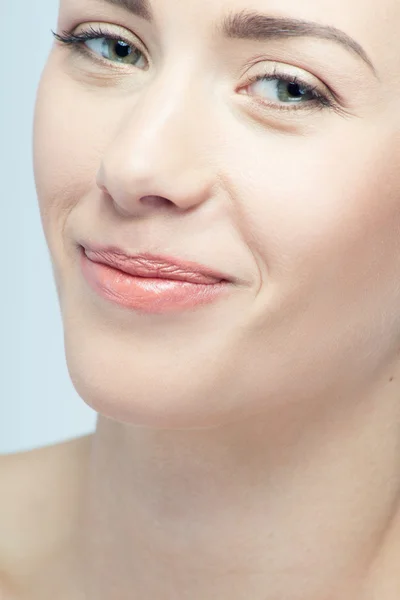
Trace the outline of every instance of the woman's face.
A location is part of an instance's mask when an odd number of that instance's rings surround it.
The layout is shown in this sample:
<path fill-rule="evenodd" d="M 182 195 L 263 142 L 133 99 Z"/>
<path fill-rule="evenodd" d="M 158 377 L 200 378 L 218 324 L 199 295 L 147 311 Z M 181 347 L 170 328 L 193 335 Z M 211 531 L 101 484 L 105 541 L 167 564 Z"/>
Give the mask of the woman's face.
<path fill-rule="evenodd" d="M 71 44 L 56 40 L 44 71 L 37 99 L 34 147 L 35 176 L 45 235 L 50 250 L 64 324 L 68 369 L 78 393 L 96 411 L 115 420 L 157 427 L 211 427 L 279 409 L 291 411 L 295 402 L 304 413 L 311 405 L 356 400 L 397 368 L 400 320 L 400 2 L 394 0 L 153 0 L 148 7 L 138 0 L 61 0 L 57 34 L 97 31 L 104 37 Z M 196 308 L 151 313 L 123 308 L 95 294 L 81 270 L 81 244 L 116 245 L 129 254 L 154 253 L 197 262 L 235 277 L 224 296 Z M 282 25 L 281 19 L 297 20 Z"/>

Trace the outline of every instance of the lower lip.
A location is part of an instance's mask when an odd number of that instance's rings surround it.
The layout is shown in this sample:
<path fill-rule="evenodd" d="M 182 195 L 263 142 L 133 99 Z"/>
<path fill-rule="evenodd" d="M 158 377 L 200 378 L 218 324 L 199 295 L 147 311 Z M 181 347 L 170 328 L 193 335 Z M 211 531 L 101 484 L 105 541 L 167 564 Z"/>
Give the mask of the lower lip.
<path fill-rule="evenodd" d="M 215 301 L 227 292 L 230 286 L 227 282 L 212 284 L 194 284 L 190 282 L 153 278 L 136 277 L 104 264 L 96 263 L 88 259 L 82 248 L 81 265 L 83 274 L 90 287 L 103 298 L 128 309 L 153 314 L 160 314 L 178 312 L 209 304 Z"/>

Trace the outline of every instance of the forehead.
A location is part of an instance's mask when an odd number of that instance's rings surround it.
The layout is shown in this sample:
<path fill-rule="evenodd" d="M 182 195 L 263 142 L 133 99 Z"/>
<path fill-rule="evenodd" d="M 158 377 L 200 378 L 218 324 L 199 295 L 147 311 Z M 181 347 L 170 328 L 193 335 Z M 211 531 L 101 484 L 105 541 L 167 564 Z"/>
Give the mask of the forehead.
<path fill-rule="evenodd" d="M 398 22 L 400 15 L 400 0 L 59 0 L 62 7 L 76 6 L 79 4 L 83 7 L 100 9 L 107 4 L 125 7 L 128 12 L 131 7 L 138 14 L 157 15 L 170 13 L 195 17 L 203 16 L 201 21 L 212 20 L 223 14 L 245 10 L 264 12 L 268 14 L 288 14 L 293 17 L 320 18 L 334 19 L 341 23 L 360 21 L 367 24 L 377 18 L 383 25 L 393 20 Z"/>
<path fill-rule="evenodd" d="M 211 24 L 227 14 L 244 10 L 260 12 L 269 15 L 288 16 L 293 18 L 311 20 L 347 30 L 354 35 L 358 34 L 365 38 L 369 37 L 372 41 L 375 36 L 381 40 L 391 33 L 393 37 L 399 40 L 398 31 L 400 24 L 400 0 L 183 0 L 148 0 L 144 2 L 155 15 L 179 14 L 197 24 Z M 127 0 L 127 1 L 141 4 L 141 0 Z"/>
<path fill-rule="evenodd" d="M 400 69 L 400 0 L 126 0 L 126 2 L 145 3 L 156 19 L 160 21 L 160 26 L 178 17 L 181 24 L 195 32 L 210 30 L 215 31 L 215 25 L 228 15 L 244 11 L 261 13 L 270 16 L 278 16 L 310 21 L 337 28 L 348 34 L 362 46 L 382 73 L 387 72 L 393 78 L 393 70 Z"/>
<path fill-rule="evenodd" d="M 76 10 L 83 14 L 85 12 L 96 14 L 112 15 L 112 10 L 134 13 L 150 20 L 152 16 L 156 27 L 173 29 L 180 35 L 183 29 L 190 34 L 195 33 L 197 38 L 203 33 L 216 30 L 216 25 L 229 15 L 244 11 L 261 13 L 270 16 L 288 17 L 296 19 L 311 21 L 343 30 L 365 48 L 366 52 L 377 59 L 384 56 L 400 66 L 400 37 L 398 33 L 400 25 L 400 0 L 60 0 L 61 7 L 68 13 Z"/>

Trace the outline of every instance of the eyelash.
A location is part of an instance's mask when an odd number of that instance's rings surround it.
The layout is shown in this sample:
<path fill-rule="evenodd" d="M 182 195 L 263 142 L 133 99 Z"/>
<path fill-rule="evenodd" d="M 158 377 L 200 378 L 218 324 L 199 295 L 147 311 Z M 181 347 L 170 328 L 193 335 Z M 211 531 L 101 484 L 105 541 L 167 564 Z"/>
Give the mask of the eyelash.
<path fill-rule="evenodd" d="M 93 53 L 84 48 L 84 42 L 91 40 L 105 38 L 109 40 L 121 41 L 138 50 L 144 54 L 139 47 L 134 45 L 131 40 L 126 39 L 120 34 L 114 33 L 104 30 L 99 26 L 96 29 L 91 26 L 86 30 L 84 30 L 78 34 L 74 34 L 69 31 L 62 31 L 61 34 L 52 31 L 54 37 L 59 41 L 65 44 L 75 46 L 75 49 L 83 51 L 85 55 L 89 54 L 93 57 Z M 99 59 L 100 62 L 112 62 L 105 59 Z"/>
<path fill-rule="evenodd" d="M 314 99 L 305 104 L 299 103 L 281 104 L 270 104 L 264 101 L 254 100 L 259 104 L 267 108 L 272 106 L 275 110 L 290 111 L 317 109 L 321 110 L 326 109 L 334 110 L 336 112 L 343 112 L 343 110 L 333 98 L 320 92 L 317 87 L 314 87 L 300 78 L 281 72 L 275 67 L 271 74 L 257 75 L 250 77 L 246 83 L 247 86 L 260 81 L 280 80 L 300 87 L 307 93 L 312 93 Z M 76 35 L 69 31 L 63 31 L 59 34 L 52 31 L 53 36 L 60 42 L 67 45 L 75 46 L 75 49 L 87 55 L 93 55 L 90 50 L 85 49 L 84 42 L 91 40 L 105 38 L 109 40 L 121 41 L 145 54 L 129 40 L 118 34 L 103 30 L 99 25 L 96 29 L 91 26 L 87 29 Z M 106 59 L 102 59 L 94 55 L 95 58 L 100 62 L 113 62 Z"/>
<path fill-rule="evenodd" d="M 246 87 L 254 83 L 262 81 L 268 81 L 277 80 L 284 81 L 289 84 L 297 85 L 307 93 L 311 93 L 314 99 L 305 104 L 288 103 L 288 105 L 282 104 L 273 105 L 279 110 L 287 111 L 312 109 L 317 107 L 321 110 L 325 108 L 330 109 L 334 109 L 338 106 L 329 96 L 321 93 L 317 87 L 311 85 L 297 76 L 293 76 L 284 72 L 280 72 L 278 68 L 274 67 L 272 73 L 263 75 L 258 74 L 250 77 L 246 83 Z M 268 103 L 261 100 L 260 102 L 268 107 Z"/>

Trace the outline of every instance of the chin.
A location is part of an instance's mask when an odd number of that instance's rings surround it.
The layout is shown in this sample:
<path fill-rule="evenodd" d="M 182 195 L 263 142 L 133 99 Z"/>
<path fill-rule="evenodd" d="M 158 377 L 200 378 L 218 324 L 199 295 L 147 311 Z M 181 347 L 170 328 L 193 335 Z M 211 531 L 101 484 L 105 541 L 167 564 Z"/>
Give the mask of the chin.
<path fill-rule="evenodd" d="M 190 363 L 183 364 L 176 361 L 170 356 L 154 352 L 152 358 L 144 356 L 131 347 L 130 352 L 121 353 L 121 349 L 116 342 L 106 344 L 95 339 L 82 344 L 82 340 L 65 335 L 66 356 L 68 371 L 74 388 L 83 401 L 91 408 L 100 415 L 118 422 L 135 426 L 159 429 L 199 429 L 219 427 L 239 418 L 231 404 L 234 391 L 230 390 L 219 380 L 218 369 L 205 370 L 210 368 L 210 362 L 199 367 L 194 377 Z"/>
<path fill-rule="evenodd" d="M 195 390 L 187 387 L 183 398 L 178 389 L 162 390 L 162 386 L 146 382 L 146 394 L 141 390 L 136 390 L 134 384 L 130 392 L 120 390 L 120 386 L 114 386 L 111 381 L 105 381 L 105 377 L 100 378 L 88 377 L 87 373 L 77 372 L 71 369 L 70 376 L 75 389 L 84 402 L 99 415 L 122 424 L 164 430 L 181 430 L 210 429 L 223 426 L 235 420 L 234 415 L 214 410 L 210 404 L 208 395 L 208 403 L 204 401 L 204 397 L 201 390 Z"/>

